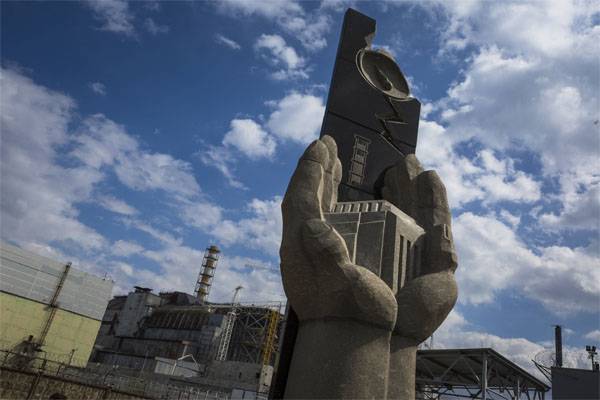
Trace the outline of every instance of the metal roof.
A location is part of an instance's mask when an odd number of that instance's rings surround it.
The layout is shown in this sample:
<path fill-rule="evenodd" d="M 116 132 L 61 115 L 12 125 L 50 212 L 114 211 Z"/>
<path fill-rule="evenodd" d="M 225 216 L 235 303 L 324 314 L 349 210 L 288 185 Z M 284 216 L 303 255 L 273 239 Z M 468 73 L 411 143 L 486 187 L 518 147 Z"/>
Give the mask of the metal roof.
<path fill-rule="evenodd" d="M 46 304 L 50 302 L 65 269 L 65 264 L 33 253 L 4 242 L 0 242 L 0 291 L 12 294 Z M 101 320 L 111 295 L 113 284 L 112 280 L 100 278 L 71 267 L 58 297 L 58 307 L 62 309 L 77 313 L 97 320 Z"/>
<path fill-rule="evenodd" d="M 452 349 L 418 350 L 417 355 L 417 362 L 416 375 L 417 385 L 421 392 L 430 394 L 460 397 L 489 399 L 512 398 L 544 399 L 544 393 L 551 388 L 546 384 L 491 348 L 472 348 L 470 349 Z"/>

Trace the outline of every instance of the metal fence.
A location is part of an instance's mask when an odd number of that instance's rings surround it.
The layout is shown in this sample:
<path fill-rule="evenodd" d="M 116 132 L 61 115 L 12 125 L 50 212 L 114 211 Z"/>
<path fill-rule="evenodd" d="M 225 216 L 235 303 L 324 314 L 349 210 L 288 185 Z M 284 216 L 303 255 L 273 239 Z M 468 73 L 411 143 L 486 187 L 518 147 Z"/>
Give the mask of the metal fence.
<path fill-rule="evenodd" d="M 23 371 L 36 373 L 51 377 L 53 376 L 86 385 L 98 386 L 128 393 L 132 395 L 150 399 L 163 400 L 224 400 L 229 399 L 229 394 L 217 391 L 209 391 L 190 386 L 167 384 L 141 378 L 119 374 L 116 368 L 110 369 L 102 372 L 58 362 L 45 358 L 26 355 L 7 350 L 0 350 L 0 367 Z"/>

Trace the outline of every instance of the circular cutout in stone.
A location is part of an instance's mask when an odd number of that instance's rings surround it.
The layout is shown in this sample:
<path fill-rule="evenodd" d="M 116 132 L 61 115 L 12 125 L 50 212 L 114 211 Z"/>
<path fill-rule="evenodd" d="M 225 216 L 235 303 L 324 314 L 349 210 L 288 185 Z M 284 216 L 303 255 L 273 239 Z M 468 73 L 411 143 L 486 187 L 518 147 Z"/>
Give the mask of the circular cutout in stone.
<path fill-rule="evenodd" d="M 357 66 L 363 77 L 370 85 L 379 90 L 388 96 L 400 99 L 405 99 L 409 96 L 410 92 L 406 79 L 398 66 L 391 56 L 380 50 L 363 49 L 357 53 Z"/>

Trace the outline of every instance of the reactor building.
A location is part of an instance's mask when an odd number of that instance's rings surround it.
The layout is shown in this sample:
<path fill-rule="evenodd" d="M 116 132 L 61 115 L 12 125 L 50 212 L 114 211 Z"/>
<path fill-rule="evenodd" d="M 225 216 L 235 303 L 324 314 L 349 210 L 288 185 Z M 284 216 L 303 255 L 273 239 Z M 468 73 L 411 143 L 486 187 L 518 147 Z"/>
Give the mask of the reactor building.
<path fill-rule="evenodd" d="M 89 367 L 118 368 L 120 372 L 155 380 L 172 383 L 175 379 L 182 383 L 191 384 L 203 390 L 219 391 L 235 398 L 251 398 L 269 391 L 276 354 L 281 316 L 279 303 L 255 305 L 237 303 L 237 295 L 242 286 L 237 287 L 231 303 L 210 303 L 208 299 L 220 252 L 216 246 L 210 246 L 206 250 L 196 285 L 194 295 L 176 291 L 155 293 L 150 288 L 138 287 L 126 295 L 116 296 L 109 302 L 104 313 Z"/>

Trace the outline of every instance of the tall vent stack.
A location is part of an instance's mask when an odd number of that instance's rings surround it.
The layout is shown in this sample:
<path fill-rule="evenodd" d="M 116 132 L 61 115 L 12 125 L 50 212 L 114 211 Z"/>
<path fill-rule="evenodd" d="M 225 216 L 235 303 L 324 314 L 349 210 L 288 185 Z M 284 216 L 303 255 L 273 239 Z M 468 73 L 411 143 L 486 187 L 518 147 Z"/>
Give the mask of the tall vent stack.
<path fill-rule="evenodd" d="M 555 328 L 555 350 L 556 366 L 558 367 L 562 367 L 563 363 L 562 352 L 562 328 L 560 325 L 556 325 Z"/>
<path fill-rule="evenodd" d="M 220 250 L 217 246 L 212 245 L 206 249 L 203 260 L 202 267 L 197 280 L 195 290 L 196 297 L 203 303 L 207 300 L 212 283 L 217 262 L 218 262 Z"/>

